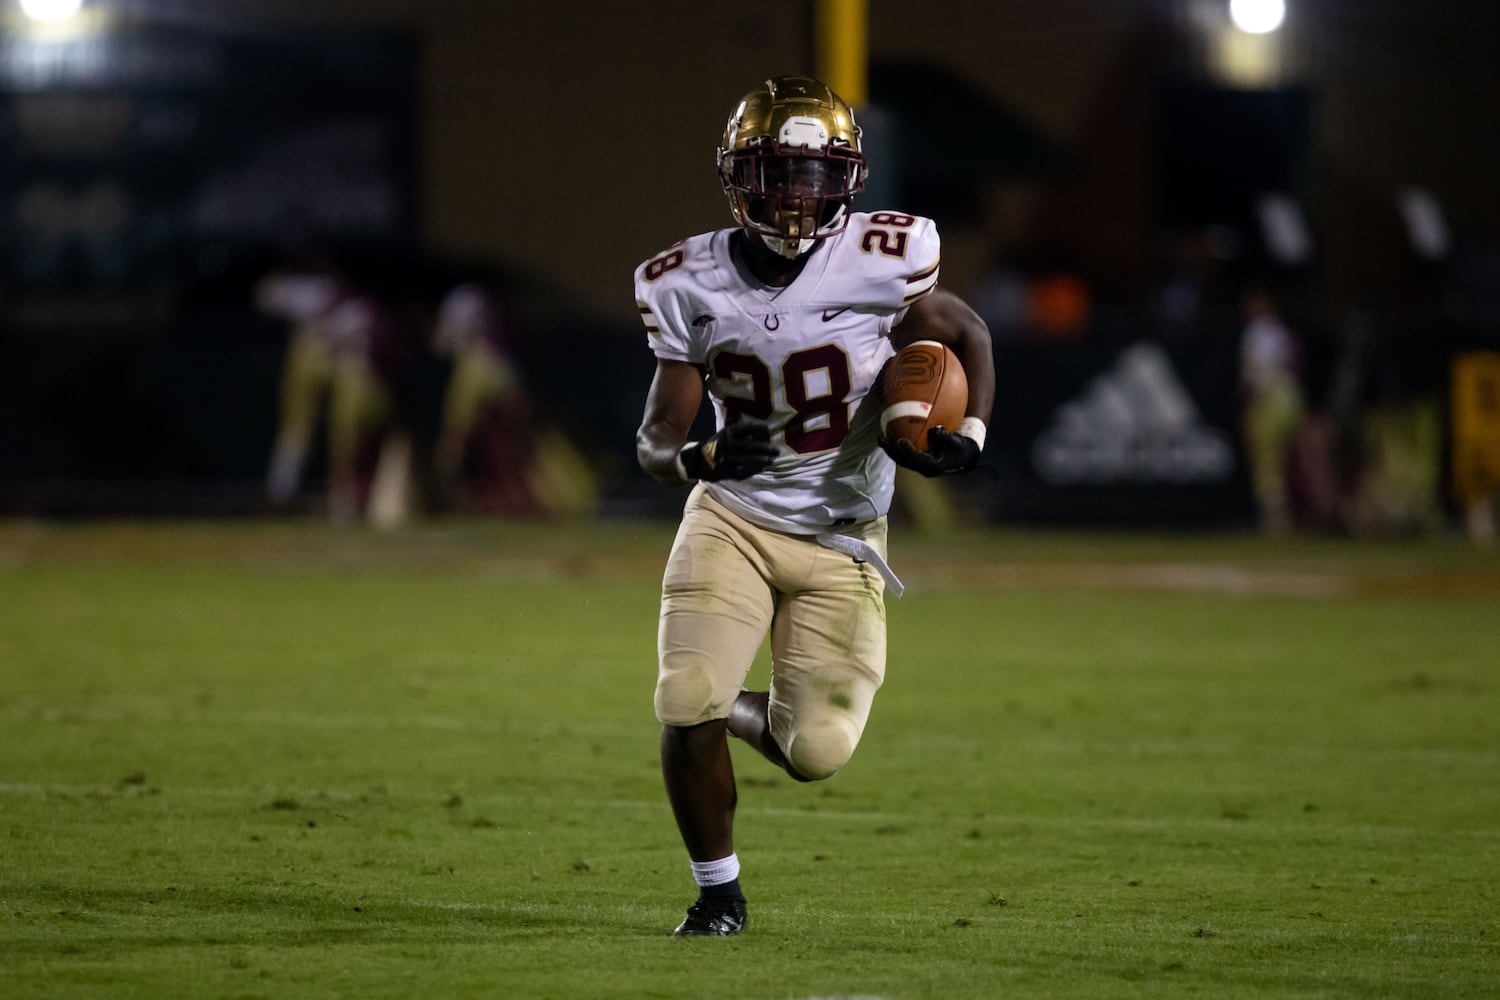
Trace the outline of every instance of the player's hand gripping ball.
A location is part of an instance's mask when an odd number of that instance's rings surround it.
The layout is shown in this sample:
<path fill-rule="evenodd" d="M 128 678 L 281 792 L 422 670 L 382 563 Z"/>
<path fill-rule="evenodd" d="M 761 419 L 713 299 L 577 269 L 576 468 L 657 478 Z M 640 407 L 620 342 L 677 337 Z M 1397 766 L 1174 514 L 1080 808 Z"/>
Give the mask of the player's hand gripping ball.
<path fill-rule="evenodd" d="M 882 378 L 883 407 L 880 418 L 883 447 L 897 463 L 929 476 L 967 470 L 978 464 L 979 446 L 972 440 L 956 433 L 968 406 L 968 381 L 958 357 L 944 343 L 923 340 L 905 346 L 889 361 Z"/>

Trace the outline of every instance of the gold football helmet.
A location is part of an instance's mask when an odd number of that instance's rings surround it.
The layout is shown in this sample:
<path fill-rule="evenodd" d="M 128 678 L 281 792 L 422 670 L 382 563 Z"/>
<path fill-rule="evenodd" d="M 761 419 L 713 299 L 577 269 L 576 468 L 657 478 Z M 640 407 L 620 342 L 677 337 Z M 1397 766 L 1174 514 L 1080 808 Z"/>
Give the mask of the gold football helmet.
<path fill-rule="evenodd" d="M 853 196 L 863 189 L 867 168 L 861 148 L 861 131 L 848 104 L 821 81 L 803 76 L 781 76 L 766 80 L 744 95 L 729 119 L 717 154 L 719 175 L 735 221 L 777 253 L 791 260 L 812 249 L 816 242 L 843 231 Z"/>

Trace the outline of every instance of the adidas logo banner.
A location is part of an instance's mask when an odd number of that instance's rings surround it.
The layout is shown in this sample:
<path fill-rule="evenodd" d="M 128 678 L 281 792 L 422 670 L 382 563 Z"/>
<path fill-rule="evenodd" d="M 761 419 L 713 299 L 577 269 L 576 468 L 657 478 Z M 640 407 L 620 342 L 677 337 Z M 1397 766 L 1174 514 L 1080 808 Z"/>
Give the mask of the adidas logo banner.
<path fill-rule="evenodd" d="M 1122 351 L 1106 371 L 1092 379 L 1080 394 L 1056 407 L 1046 428 L 1033 440 L 1029 456 L 1039 480 L 1051 486 L 1155 485 L 1220 485 L 1235 472 L 1234 446 L 1227 432 L 1206 423 L 1163 348 L 1153 343 L 1137 343 Z"/>

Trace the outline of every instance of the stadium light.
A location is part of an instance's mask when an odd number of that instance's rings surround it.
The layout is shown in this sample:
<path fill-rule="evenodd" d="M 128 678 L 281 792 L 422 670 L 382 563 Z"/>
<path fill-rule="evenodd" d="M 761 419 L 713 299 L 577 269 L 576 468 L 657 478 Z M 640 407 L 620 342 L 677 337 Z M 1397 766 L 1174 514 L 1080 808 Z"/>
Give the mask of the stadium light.
<path fill-rule="evenodd" d="M 44 22 L 58 22 L 70 19 L 78 13 L 82 5 L 82 0 L 20 0 L 21 10 L 32 20 Z"/>
<path fill-rule="evenodd" d="M 1281 26 L 1286 13 L 1284 0 L 1230 0 L 1229 7 L 1230 16 L 1237 28 L 1249 34 L 1264 34 L 1275 30 Z"/>

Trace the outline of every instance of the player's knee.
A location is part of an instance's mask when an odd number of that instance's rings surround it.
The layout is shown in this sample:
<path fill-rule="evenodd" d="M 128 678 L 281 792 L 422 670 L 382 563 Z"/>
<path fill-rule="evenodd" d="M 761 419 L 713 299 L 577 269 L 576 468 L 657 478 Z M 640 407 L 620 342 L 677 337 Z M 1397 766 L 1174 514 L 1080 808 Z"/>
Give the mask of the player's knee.
<path fill-rule="evenodd" d="M 851 758 L 858 741 L 858 733 L 853 732 L 839 720 L 827 720 L 813 724 L 796 732 L 785 751 L 787 761 L 796 776 L 808 781 L 818 781 L 830 777 L 845 765 Z"/>
<path fill-rule="evenodd" d="M 700 656 L 689 654 L 671 654 L 664 658 L 654 697 L 654 708 L 658 720 L 666 725 L 683 726 L 694 725 L 725 714 L 717 703 L 711 663 Z"/>

